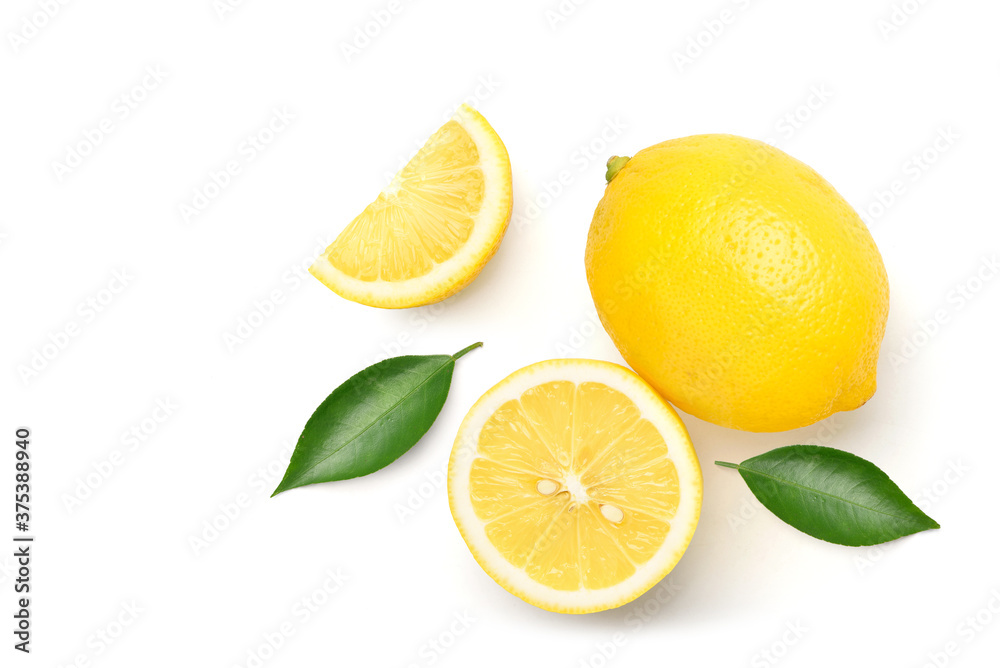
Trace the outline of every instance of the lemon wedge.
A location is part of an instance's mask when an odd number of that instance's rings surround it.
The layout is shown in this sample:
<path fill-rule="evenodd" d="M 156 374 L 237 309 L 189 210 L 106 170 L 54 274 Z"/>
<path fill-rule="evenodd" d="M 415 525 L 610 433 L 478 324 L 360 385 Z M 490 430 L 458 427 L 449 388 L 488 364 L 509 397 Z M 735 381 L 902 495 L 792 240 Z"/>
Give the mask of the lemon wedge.
<path fill-rule="evenodd" d="M 467 105 L 462 105 L 451 120 L 438 129 L 377 198 L 341 232 L 308 270 L 331 290 L 352 301 L 381 308 L 405 308 L 438 302 L 467 286 L 479 273 L 499 247 L 512 213 L 512 182 L 510 161 L 504 144 L 482 115 Z"/>
<path fill-rule="evenodd" d="M 652 587 L 671 571 L 689 545 L 698 520 L 702 496 L 702 473 L 686 429 L 675 411 L 648 385 L 632 371 L 612 363 L 579 359 L 544 361 L 519 370 L 492 388 L 473 406 L 461 426 L 450 458 L 448 477 L 449 502 L 457 527 L 478 563 L 497 583 L 527 602 L 544 609 L 563 613 L 588 613 L 624 605 Z"/>

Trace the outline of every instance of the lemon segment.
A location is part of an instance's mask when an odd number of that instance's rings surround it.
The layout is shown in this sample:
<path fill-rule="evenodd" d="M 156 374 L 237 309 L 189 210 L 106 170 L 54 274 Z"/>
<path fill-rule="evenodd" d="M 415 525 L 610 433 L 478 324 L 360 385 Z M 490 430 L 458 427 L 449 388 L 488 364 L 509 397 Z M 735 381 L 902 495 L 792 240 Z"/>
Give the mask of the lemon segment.
<path fill-rule="evenodd" d="M 590 360 L 554 360 L 533 365 L 514 373 L 485 394 L 468 413 L 457 438 L 449 465 L 449 500 L 458 528 L 478 562 L 501 585 L 528 602 L 548 610 L 573 613 L 592 612 L 622 605 L 652 587 L 674 567 L 691 539 L 700 511 L 702 484 L 700 469 L 685 428 L 673 410 L 640 377 L 618 365 Z"/>
<path fill-rule="evenodd" d="M 347 226 L 310 268 L 310 272 L 339 295 L 360 303 L 385 308 L 399 308 L 429 304 L 450 296 L 470 283 L 496 251 L 506 229 L 512 211 L 512 185 L 509 158 L 504 145 L 483 117 L 465 104 L 425 144 L 369 206 Z"/>

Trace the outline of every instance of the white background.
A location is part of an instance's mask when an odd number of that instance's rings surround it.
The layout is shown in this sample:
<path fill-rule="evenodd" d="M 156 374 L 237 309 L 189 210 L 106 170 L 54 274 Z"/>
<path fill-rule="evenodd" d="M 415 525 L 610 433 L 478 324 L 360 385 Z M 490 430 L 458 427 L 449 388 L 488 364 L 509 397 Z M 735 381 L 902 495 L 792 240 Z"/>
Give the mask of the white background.
<path fill-rule="evenodd" d="M 244 666 L 283 625 L 292 632 L 260 665 L 273 666 L 844 666 L 993 665 L 1000 650 L 1000 545 L 996 530 L 998 314 L 996 172 L 998 125 L 996 2 L 908 2 L 891 32 L 892 1 L 563 2 L 482 3 L 454 0 L 323 2 L 249 0 L 222 14 L 212 0 L 154 3 L 102 0 L 66 3 L 47 20 L 34 0 L 7 0 L 1 14 L 0 307 L 2 311 L 2 496 L 11 499 L 14 428 L 33 429 L 34 650 L 29 658 L 12 650 L 12 550 L 1 550 L 3 665 Z M 891 309 L 875 397 L 862 409 L 795 432 L 754 436 L 684 417 L 705 468 L 705 500 L 700 526 L 684 559 L 660 589 L 621 609 L 588 616 L 562 616 L 536 609 L 500 589 L 474 562 L 450 518 L 442 473 L 458 424 L 475 399 L 507 373 L 538 360 L 567 355 L 621 361 L 594 316 L 582 265 L 586 230 L 602 191 L 605 160 L 667 139 L 702 132 L 728 132 L 772 141 L 818 170 L 867 216 L 891 277 Z M 464 98 L 482 110 L 510 149 L 515 185 L 514 219 L 498 254 L 471 287 L 439 306 L 392 312 L 355 305 L 295 273 L 379 192 L 393 172 Z M 427 437 L 397 463 L 367 478 L 299 489 L 269 500 L 291 445 L 314 407 L 343 379 L 389 353 L 450 353 L 480 339 L 486 346 L 459 361 L 448 404 Z M 849 549 L 812 540 L 760 509 L 736 473 L 711 465 L 806 441 L 856 452 L 882 467 L 944 527 L 875 549 Z M 241 170 L 195 217 L 181 213 L 231 159 Z M 251 161 L 244 142 L 267 126 L 277 108 L 295 116 Z M 112 130 L 68 174 L 57 166 L 108 118 Z M 391 7 L 397 11 L 357 53 L 344 53 L 368 22 Z M 227 343 L 243 320 L 258 324 L 240 344 Z M 332 595 L 321 591 L 330 572 L 346 579 Z M 314 596 L 324 602 L 306 617 L 296 602 Z M 8 545 L 11 508 L 4 503 L 2 540 Z M 562 192 L 550 185 L 565 170 Z"/>

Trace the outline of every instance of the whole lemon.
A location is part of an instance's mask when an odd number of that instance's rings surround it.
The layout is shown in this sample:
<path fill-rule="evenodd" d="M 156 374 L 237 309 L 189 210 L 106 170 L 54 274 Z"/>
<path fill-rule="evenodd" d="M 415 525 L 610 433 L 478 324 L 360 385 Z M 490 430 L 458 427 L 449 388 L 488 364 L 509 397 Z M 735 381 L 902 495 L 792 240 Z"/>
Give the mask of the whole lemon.
<path fill-rule="evenodd" d="M 720 425 L 751 431 L 780 431 L 809 425 L 836 412 L 860 407 L 875 393 L 877 359 L 889 308 L 888 282 L 882 258 L 868 230 L 851 206 L 813 169 L 768 144 L 731 135 L 715 134 L 674 139 L 642 150 L 633 157 L 609 159 L 608 185 L 592 219 L 586 251 L 586 274 L 599 317 L 627 363 L 666 398 L 687 413 Z"/>

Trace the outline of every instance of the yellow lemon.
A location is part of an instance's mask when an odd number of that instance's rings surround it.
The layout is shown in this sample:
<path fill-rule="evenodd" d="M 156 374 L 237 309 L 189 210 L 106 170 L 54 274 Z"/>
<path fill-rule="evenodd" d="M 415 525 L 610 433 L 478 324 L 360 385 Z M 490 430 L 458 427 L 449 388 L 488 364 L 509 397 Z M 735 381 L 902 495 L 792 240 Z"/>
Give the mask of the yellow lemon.
<path fill-rule="evenodd" d="M 352 301 L 383 308 L 400 308 L 424 305 L 442 300 L 470 284 L 497 250 L 506 230 L 512 211 L 512 178 L 508 154 L 497 134 L 480 114 L 467 105 L 462 105 L 453 118 L 443 125 L 395 177 L 389 186 L 358 216 L 341 233 L 308 270 L 333 291 Z"/>
<path fill-rule="evenodd" d="M 609 182 L 591 223 L 585 259 L 588 280 L 600 319 L 626 361 L 667 399 L 686 412 L 717 424 L 750 431 L 781 431 L 809 425 L 836 412 L 861 407 L 875 392 L 877 359 L 890 304 L 887 277 L 879 251 L 860 217 L 829 183 L 805 164 L 762 142 L 729 135 L 701 135 L 666 141 L 630 157 L 609 160 Z"/>
<path fill-rule="evenodd" d="M 451 511 L 463 538 L 482 568 L 505 589 L 542 609 L 570 613 L 587 613 L 624 605 L 652 587 L 674 567 L 688 546 L 698 521 L 702 496 L 702 475 L 686 429 L 674 410 L 645 382 L 628 369 L 608 362 L 574 359 L 541 362 L 519 370 L 493 387 L 472 407 L 461 426 L 449 461 L 448 488 Z"/>

